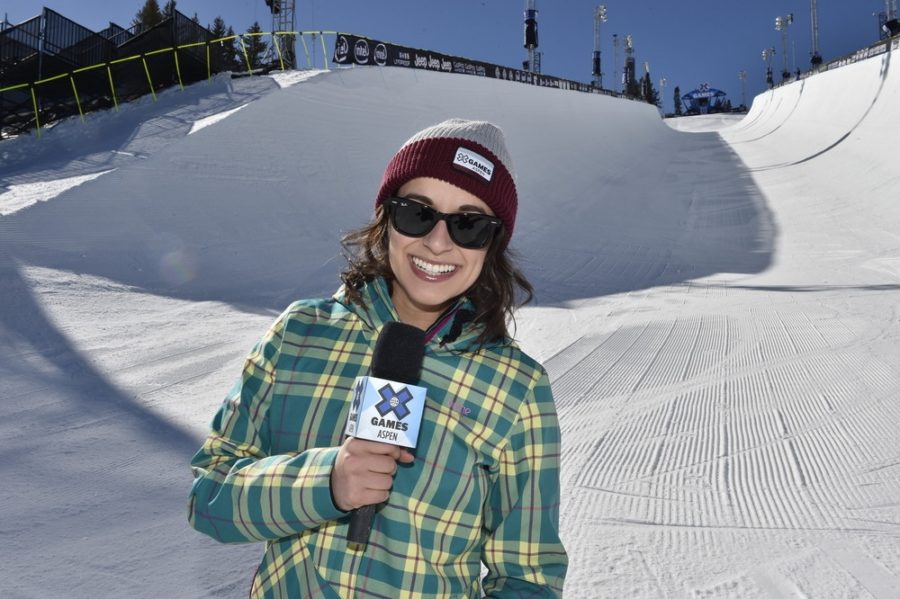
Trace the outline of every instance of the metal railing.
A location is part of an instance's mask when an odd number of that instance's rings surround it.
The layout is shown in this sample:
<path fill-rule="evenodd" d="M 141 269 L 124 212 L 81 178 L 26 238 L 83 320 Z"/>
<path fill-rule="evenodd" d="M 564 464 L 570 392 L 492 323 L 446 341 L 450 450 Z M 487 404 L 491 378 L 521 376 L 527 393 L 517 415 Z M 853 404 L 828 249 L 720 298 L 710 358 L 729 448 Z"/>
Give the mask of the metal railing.
<path fill-rule="evenodd" d="M 899 35 L 875 43 L 851 53 L 825 63 L 821 64 L 816 67 L 798 74 L 780 82 L 773 84 L 772 89 L 787 85 L 796 81 L 804 79 L 820 73 L 852 64 L 876 56 L 899 50 L 900 50 L 900 35 Z"/>
<path fill-rule="evenodd" d="M 46 123 L 78 114 L 83 122 L 86 111 L 104 108 L 118 109 L 120 103 L 148 94 L 155 100 L 157 90 L 176 85 L 183 89 L 185 84 L 211 78 L 213 74 L 225 70 L 240 70 L 250 74 L 277 69 L 285 70 L 292 65 L 285 64 L 283 48 L 285 40 L 300 40 L 308 68 L 313 68 L 310 44 L 321 43 L 323 68 L 328 70 L 330 61 L 324 37 L 337 32 L 317 31 L 264 32 L 240 34 L 179 44 L 174 42 L 191 28 L 178 18 L 168 29 L 170 39 L 157 31 L 160 26 L 135 35 L 119 48 L 136 51 L 130 55 L 75 68 L 68 68 L 52 76 L 25 83 L 0 87 L 0 126 L 5 136 L 34 129 L 39 137 Z M 246 40 L 256 36 L 270 37 L 277 59 L 260 67 L 248 53 Z M 226 65 L 229 47 L 233 47 L 238 61 L 236 65 Z M 157 43 L 170 40 L 167 46 L 148 49 Z M 67 61 L 54 66 L 66 66 Z M 44 58 L 56 56 L 48 53 Z M 183 17 L 193 25 L 193 20 Z"/>

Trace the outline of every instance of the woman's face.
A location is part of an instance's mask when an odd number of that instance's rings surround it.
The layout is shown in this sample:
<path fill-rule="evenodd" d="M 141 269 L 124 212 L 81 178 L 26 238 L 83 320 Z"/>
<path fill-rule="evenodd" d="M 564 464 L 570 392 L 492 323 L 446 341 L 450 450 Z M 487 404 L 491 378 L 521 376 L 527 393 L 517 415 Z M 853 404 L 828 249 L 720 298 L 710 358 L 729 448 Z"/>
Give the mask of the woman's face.
<path fill-rule="evenodd" d="M 427 329 L 450 304 L 472 286 L 481 273 L 487 249 L 467 249 L 456 245 L 450 237 L 445 221 L 439 221 L 431 231 L 423 237 L 407 237 L 389 226 L 389 261 L 394 277 L 392 299 L 402 322 Z M 415 178 L 401 187 L 396 195 L 426 204 L 443 213 L 464 212 L 479 212 L 494 216 L 489 207 L 476 196 L 458 187 L 434 178 Z"/>

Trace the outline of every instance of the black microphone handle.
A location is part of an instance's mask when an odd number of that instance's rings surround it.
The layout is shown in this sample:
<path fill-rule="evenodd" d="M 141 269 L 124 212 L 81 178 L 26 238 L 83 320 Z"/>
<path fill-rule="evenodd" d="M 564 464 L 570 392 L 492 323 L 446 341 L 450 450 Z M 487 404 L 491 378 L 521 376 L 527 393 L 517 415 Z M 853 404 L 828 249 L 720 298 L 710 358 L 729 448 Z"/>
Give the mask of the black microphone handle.
<path fill-rule="evenodd" d="M 397 321 L 390 321 L 385 324 L 374 348 L 372 360 L 372 376 L 409 384 L 415 384 L 419 378 L 424 356 L 424 331 L 414 326 Z M 348 543 L 363 545 L 367 543 L 377 505 L 368 505 L 352 510 L 348 533 Z"/>
<path fill-rule="evenodd" d="M 349 543 L 353 543 L 363 545 L 367 543 L 373 518 L 377 505 L 366 505 L 352 511 L 347 537 Z"/>

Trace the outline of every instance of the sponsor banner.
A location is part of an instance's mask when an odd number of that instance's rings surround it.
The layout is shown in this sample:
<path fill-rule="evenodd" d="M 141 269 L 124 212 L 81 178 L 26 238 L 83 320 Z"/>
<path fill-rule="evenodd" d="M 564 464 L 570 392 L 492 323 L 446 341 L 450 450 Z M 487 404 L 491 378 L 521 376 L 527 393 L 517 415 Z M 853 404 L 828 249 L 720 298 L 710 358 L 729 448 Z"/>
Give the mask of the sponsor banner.
<path fill-rule="evenodd" d="M 604 90 L 599 90 L 587 84 L 500 66 L 488 63 L 426 50 L 406 47 L 347 33 L 339 33 L 336 37 L 333 61 L 338 64 L 347 65 L 392 66 L 478 76 L 520 82 L 538 86 L 597 93 L 617 94 Z"/>
<path fill-rule="evenodd" d="M 898 49 L 898 43 L 900 43 L 900 39 L 882 41 L 865 48 L 858 50 L 853 53 L 831 61 L 818 70 L 831 70 L 843 67 L 870 58 L 884 54 L 890 51 Z M 815 70 L 802 75 L 805 77 L 814 74 Z"/>

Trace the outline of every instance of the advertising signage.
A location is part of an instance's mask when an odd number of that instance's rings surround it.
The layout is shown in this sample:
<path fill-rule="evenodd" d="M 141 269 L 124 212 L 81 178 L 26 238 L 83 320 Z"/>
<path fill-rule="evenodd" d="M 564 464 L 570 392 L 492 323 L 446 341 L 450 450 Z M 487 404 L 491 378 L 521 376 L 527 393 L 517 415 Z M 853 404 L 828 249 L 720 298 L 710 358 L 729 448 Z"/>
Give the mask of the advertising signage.
<path fill-rule="evenodd" d="M 338 33 L 336 37 L 333 62 L 343 65 L 357 65 L 402 67 L 449 73 L 471 75 L 526 83 L 538 86 L 597 93 L 605 93 L 587 84 L 500 66 L 485 62 L 419 49 L 406 47 L 347 33 Z"/>

